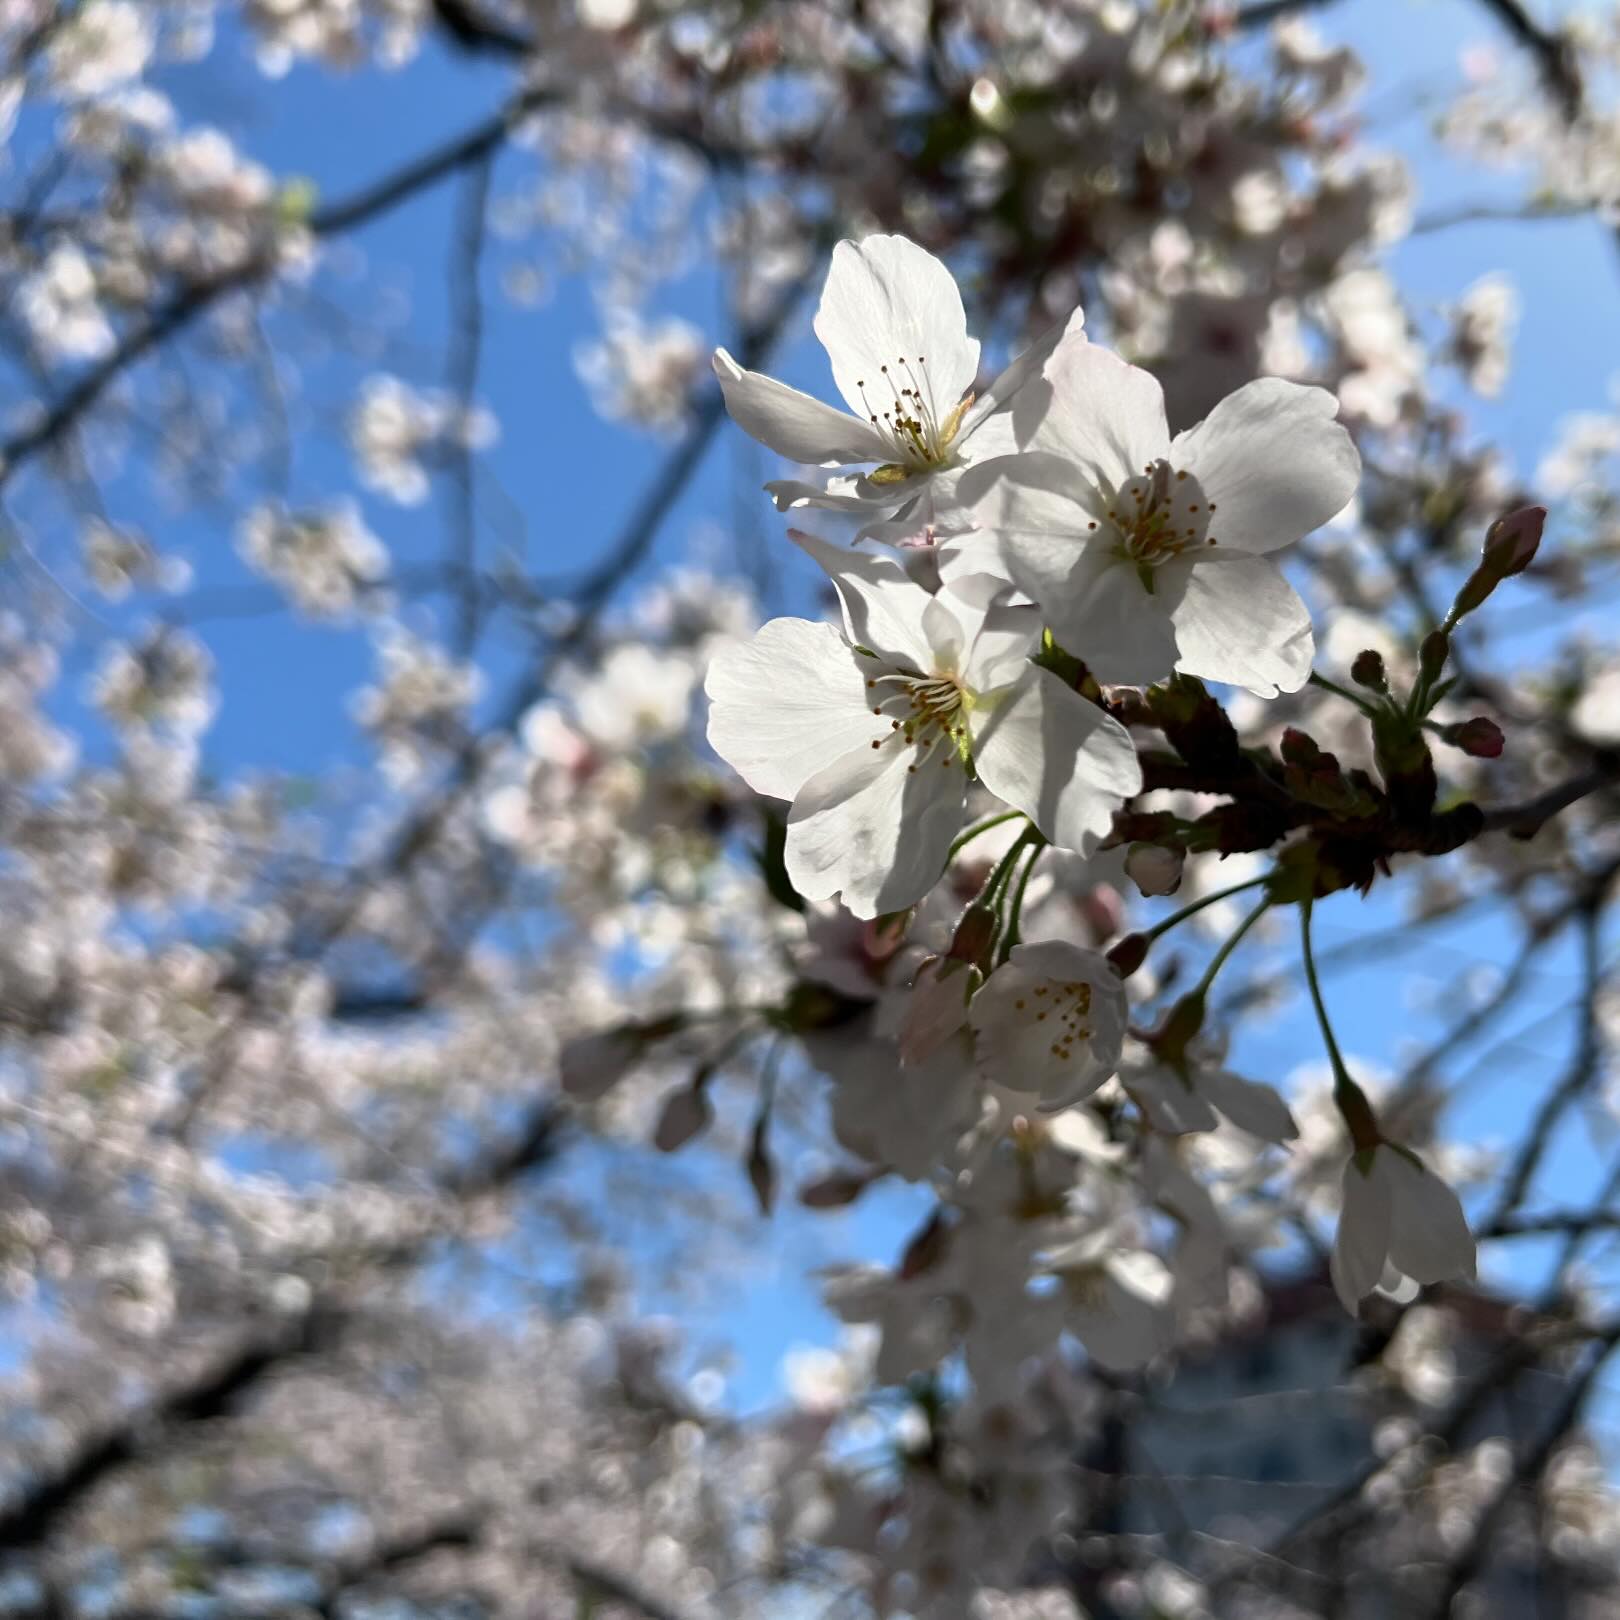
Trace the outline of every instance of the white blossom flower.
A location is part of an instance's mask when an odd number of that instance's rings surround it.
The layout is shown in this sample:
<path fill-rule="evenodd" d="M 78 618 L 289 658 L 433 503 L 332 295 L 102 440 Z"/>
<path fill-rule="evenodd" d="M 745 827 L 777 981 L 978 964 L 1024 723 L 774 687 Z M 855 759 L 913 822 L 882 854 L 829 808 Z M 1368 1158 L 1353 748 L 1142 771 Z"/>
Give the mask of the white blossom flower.
<path fill-rule="evenodd" d="M 976 461 L 1011 454 L 1018 448 L 1008 404 L 1062 343 L 1085 344 L 1080 310 L 1025 351 L 976 399 L 971 392 L 978 372 L 980 344 L 968 335 L 961 293 L 941 261 L 903 237 L 874 235 L 837 244 L 814 325 L 851 415 L 759 373 L 743 370 L 724 348 L 716 351 L 713 363 L 731 416 L 750 436 L 795 462 L 832 468 L 877 464 L 863 473 L 830 476 L 820 482 L 780 481 L 767 484 L 780 510 L 806 505 L 852 511 L 874 519 L 896 512 L 919 528 L 931 522 L 962 468 Z"/>
<path fill-rule="evenodd" d="M 1359 1301 L 1383 1283 L 1391 1271 L 1421 1284 L 1475 1275 L 1475 1245 L 1456 1193 L 1408 1150 L 1385 1142 L 1355 1154 L 1345 1164 L 1342 1185 L 1342 1207 L 1330 1267 L 1334 1286 L 1347 1309 L 1354 1312 Z"/>
<path fill-rule="evenodd" d="M 1219 1123 L 1218 1115 L 1261 1141 L 1280 1143 L 1297 1139 L 1299 1128 L 1286 1102 L 1272 1086 L 1235 1075 L 1216 1062 L 1192 1061 L 1185 1076 L 1164 1063 L 1150 1061 L 1131 1067 L 1122 1077 L 1124 1086 L 1143 1111 L 1153 1129 L 1175 1135 L 1214 1131 Z"/>
<path fill-rule="evenodd" d="M 126 0 L 91 0 L 70 14 L 49 40 L 48 60 L 52 83 L 63 96 L 74 98 L 100 95 L 140 76 L 152 56 L 155 43 L 153 21 L 145 9 Z"/>
<path fill-rule="evenodd" d="M 1159 382 L 1108 351 L 1088 344 L 1063 347 L 1046 366 L 1052 401 L 1030 440 L 1030 454 L 978 466 L 960 492 L 994 542 L 971 536 L 955 542 L 947 571 L 984 571 L 988 550 L 1015 584 L 1039 604 L 1056 638 L 1105 682 L 1148 682 L 1177 670 L 1271 695 L 1300 688 L 1308 676 L 1314 647 L 1308 610 L 1267 554 L 1303 537 L 1341 511 L 1356 486 L 1360 460 L 1327 392 L 1272 378 L 1253 381 L 1222 401 L 1201 424 L 1170 439 Z"/>
<path fill-rule="evenodd" d="M 690 323 L 672 316 L 652 322 L 630 311 L 616 311 L 606 320 L 603 336 L 575 347 L 575 368 L 591 393 L 596 408 L 604 417 L 666 432 L 678 429 L 686 421 L 693 379 L 702 363 L 701 332 Z"/>
<path fill-rule="evenodd" d="M 1033 609 L 1008 607 L 974 608 L 963 599 L 929 595 L 894 562 L 799 534 L 794 539 L 830 573 L 842 603 L 846 631 L 789 617 L 769 621 L 749 643 L 724 649 L 708 667 L 709 741 L 756 792 L 792 801 L 786 844 L 786 870 L 799 892 L 811 900 L 841 892 L 847 908 L 865 918 L 900 909 L 920 899 L 938 880 L 961 822 L 970 764 L 987 789 L 1026 814 L 1055 845 L 1087 853 L 1107 833 L 1115 807 L 1140 790 L 1140 770 L 1126 730 L 1050 672 L 1028 662 L 1039 627 Z"/>
<path fill-rule="evenodd" d="M 1014 946 L 1008 961 L 994 972 L 973 998 L 969 1011 L 981 1077 L 1004 1090 L 1037 1097 L 1042 1111 L 1060 1110 L 1092 1094 L 1117 1071 L 1128 1021 L 1128 1002 L 1123 983 L 1103 955 L 1058 939 Z"/>
<path fill-rule="evenodd" d="M 23 280 L 17 291 L 16 308 L 33 335 L 52 361 L 94 360 L 105 356 L 113 347 L 116 334 L 101 305 L 95 271 L 78 247 L 65 241 L 53 247 L 39 268 Z"/>
<path fill-rule="evenodd" d="M 367 526 L 356 502 L 342 499 L 325 507 L 290 511 L 274 503 L 262 503 L 246 513 L 237 536 L 238 551 L 251 568 L 280 584 L 299 609 L 315 617 L 344 615 L 388 573 L 389 555 L 385 546 Z"/>
<path fill-rule="evenodd" d="M 1115 1249 L 1116 1233 L 1095 1233 L 1051 1256 L 1048 1263 L 1063 1285 L 1065 1322 L 1097 1364 L 1116 1373 L 1139 1368 L 1172 1344 L 1174 1320 L 1166 1304 L 1170 1280 L 1161 1262 L 1147 1252 Z"/>

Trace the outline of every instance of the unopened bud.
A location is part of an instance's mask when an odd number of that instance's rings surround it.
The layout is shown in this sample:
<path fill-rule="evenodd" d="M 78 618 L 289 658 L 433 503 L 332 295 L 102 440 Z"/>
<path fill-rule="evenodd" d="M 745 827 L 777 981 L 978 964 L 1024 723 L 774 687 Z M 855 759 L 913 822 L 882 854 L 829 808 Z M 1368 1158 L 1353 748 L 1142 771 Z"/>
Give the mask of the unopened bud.
<path fill-rule="evenodd" d="M 915 1065 L 926 1061 L 966 1024 L 970 1000 L 984 980 L 979 967 L 949 957 L 932 959 L 919 971 L 910 996 L 898 1041 L 902 1065 Z"/>
<path fill-rule="evenodd" d="M 1547 513 L 1542 506 L 1526 506 L 1495 520 L 1487 531 L 1484 547 L 1483 561 L 1497 579 L 1505 579 L 1524 571 L 1536 555 L 1542 536 Z"/>
<path fill-rule="evenodd" d="M 1139 969 L 1146 958 L 1151 942 L 1147 934 L 1136 932 L 1125 936 L 1114 944 L 1107 953 L 1107 959 L 1116 974 L 1122 979 L 1127 979 Z"/>
<path fill-rule="evenodd" d="M 1183 1063 L 1188 1046 L 1202 1030 L 1206 1013 L 1206 1003 L 1203 991 L 1195 990 L 1180 999 L 1171 1010 L 1162 1026 L 1150 1039 L 1150 1044 L 1161 1059 L 1174 1066 Z"/>
<path fill-rule="evenodd" d="M 1322 757 L 1322 751 L 1314 739 L 1298 728 L 1286 727 L 1280 740 L 1279 751 L 1285 763 L 1307 768 L 1316 764 Z"/>
<path fill-rule="evenodd" d="M 1138 843 L 1132 845 L 1125 858 L 1125 871 L 1145 897 L 1158 897 L 1174 893 L 1181 883 L 1184 861 L 1182 851 L 1154 844 Z"/>
<path fill-rule="evenodd" d="M 951 1230 L 938 1209 L 910 1239 L 901 1257 L 897 1270 L 899 1280 L 908 1281 L 922 1275 L 937 1265 L 944 1257 L 948 1246 Z"/>
<path fill-rule="evenodd" d="M 809 1209 L 834 1209 L 849 1206 L 870 1186 L 878 1171 L 835 1171 L 801 1187 L 798 1194 L 800 1204 Z"/>
<path fill-rule="evenodd" d="M 654 1134 L 654 1144 L 659 1151 L 666 1153 L 674 1152 L 705 1130 L 712 1121 L 713 1112 L 704 1087 L 697 1085 L 683 1088 L 669 1096 L 662 1110 Z"/>
<path fill-rule="evenodd" d="M 1379 693 L 1386 693 L 1388 689 L 1387 674 L 1383 658 L 1375 649 L 1365 649 L 1357 655 L 1351 666 L 1351 677 L 1359 685 Z"/>
<path fill-rule="evenodd" d="M 1482 605 L 1502 581 L 1523 571 L 1535 557 L 1540 541 L 1546 516 L 1545 508 L 1533 506 L 1519 509 L 1495 521 L 1487 532 L 1481 560 L 1459 590 L 1453 609 L 1453 618 L 1459 618 Z"/>
<path fill-rule="evenodd" d="M 1443 740 L 1475 758 L 1493 759 L 1501 756 L 1505 746 L 1505 735 L 1494 722 L 1484 717 L 1474 717 L 1469 720 L 1444 727 L 1441 732 Z"/>
<path fill-rule="evenodd" d="M 959 921 L 947 955 L 958 962 L 983 963 L 993 945 L 997 927 L 997 916 L 990 907 L 975 905 L 966 910 Z"/>

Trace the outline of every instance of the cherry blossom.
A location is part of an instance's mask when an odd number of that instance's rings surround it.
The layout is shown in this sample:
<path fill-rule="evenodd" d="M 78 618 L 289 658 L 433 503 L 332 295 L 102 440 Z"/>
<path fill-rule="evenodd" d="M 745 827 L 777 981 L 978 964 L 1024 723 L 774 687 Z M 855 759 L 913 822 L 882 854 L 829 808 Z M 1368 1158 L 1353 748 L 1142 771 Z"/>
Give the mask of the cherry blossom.
<path fill-rule="evenodd" d="M 923 531 L 950 502 L 949 492 L 964 467 L 1017 449 L 1014 421 L 1018 392 L 1058 350 L 1086 343 L 1080 310 L 1018 357 L 980 396 L 974 394 L 981 345 L 968 335 L 961 295 L 949 271 L 939 260 L 904 237 L 876 235 L 837 244 L 814 325 L 849 413 L 736 364 L 724 348 L 716 351 L 713 362 L 732 419 L 766 446 L 799 463 L 831 467 L 876 463 L 867 473 L 831 475 L 819 483 L 779 481 L 767 485 L 781 511 L 805 505 L 854 512 L 873 521 L 895 515 L 890 537 Z"/>
<path fill-rule="evenodd" d="M 1026 814 L 1055 845 L 1086 853 L 1109 831 L 1112 809 L 1141 787 L 1134 753 L 1123 727 L 1029 659 L 1037 644 L 1039 622 L 1029 609 L 973 608 L 961 597 L 930 596 L 892 562 L 799 534 L 797 543 L 827 570 L 843 605 L 844 631 L 798 619 L 774 619 L 746 646 L 721 652 L 708 669 L 709 741 L 757 792 L 792 802 L 787 831 L 787 871 L 800 893 L 813 900 L 839 893 L 856 916 L 869 917 L 910 906 L 937 882 L 962 821 L 970 768 L 990 791 Z"/>
<path fill-rule="evenodd" d="M 1155 378 L 1096 345 L 1067 346 L 1046 365 L 1053 398 L 1022 457 L 979 465 L 962 489 L 1011 580 L 1037 602 L 1059 641 L 1104 681 L 1147 682 L 1176 670 L 1249 688 L 1264 697 L 1298 689 L 1309 673 L 1313 650 L 1310 614 L 1268 554 L 1309 534 L 1341 509 L 1354 492 L 1360 460 L 1328 393 L 1276 379 L 1252 381 L 1220 403 L 1201 424 L 1170 439 L 1161 390 Z M 977 540 L 957 542 L 956 569 L 982 569 Z"/>
<path fill-rule="evenodd" d="M 1456 1193 L 1409 1150 L 1385 1142 L 1355 1153 L 1344 1165 L 1342 1207 L 1332 1252 L 1332 1275 L 1335 1287 L 1348 1310 L 1355 1311 L 1360 1300 L 1384 1283 L 1391 1273 L 1423 1284 L 1474 1276 L 1476 1247 Z"/>
<path fill-rule="evenodd" d="M 982 1075 L 1012 1093 L 1037 1097 L 1042 1110 L 1062 1109 L 1092 1094 L 1117 1071 L 1129 1014 L 1124 986 L 1104 956 L 1058 940 L 1015 945 L 1006 964 L 996 971 L 974 997 L 969 1011 Z"/>

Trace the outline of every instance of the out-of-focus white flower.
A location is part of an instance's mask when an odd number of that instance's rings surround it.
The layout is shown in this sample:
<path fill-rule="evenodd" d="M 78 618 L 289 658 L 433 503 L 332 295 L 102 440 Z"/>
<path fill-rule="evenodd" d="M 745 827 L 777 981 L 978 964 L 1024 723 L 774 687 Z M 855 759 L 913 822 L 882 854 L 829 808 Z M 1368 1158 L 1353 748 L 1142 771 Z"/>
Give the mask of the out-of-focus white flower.
<path fill-rule="evenodd" d="M 249 565 L 279 583 L 299 607 L 312 615 L 331 616 L 350 612 L 364 591 L 386 576 L 389 561 L 386 548 L 365 524 L 356 503 L 342 500 L 326 508 L 292 512 L 267 503 L 248 512 L 238 532 L 238 549 Z"/>
<path fill-rule="evenodd" d="M 201 731 L 212 717 L 216 702 L 211 683 L 213 660 L 202 643 L 186 631 L 165 627 L 131 644 L 121 644 L 111 648 L 92 680 L 92 696 L 98 707 L 119 726 L 136 731 L 161 726 L 186 737 Z"/>
<path fill-rule="evenodd" d="M 575 365 L 602 416 L 662 431 L 678 428 L 687 417 L 692 385 L 703 358 L 702 333 L 690 323 L 672 316 L 650 324 L 632 312 L 617 312 L 608 319 L 603 337 L 579 345 L 575 352 Z"/>
<path fill-rule="evenodd" d="M 112 349 L 116 335 L 101 306 L 95 273 L 85 255 L 72 243 L 60 243 L 50 250 L 41 266 L 22 281 L 17 293 L 17 310 L 44 352 L 55 362 L 98 359 Z"/>
<path fill-rule="evenodd" d="M 478 406 L 464 411 L 456 402 L 440 394 L 418 391 L 394 376 L 380 375 L 367 379 L 349 419 L 350 437 L 364 485 L 404 505 L 418 505 L 428 494 L 429 480 L 424 458 L 440 446 L 472 451 L 487 448 L 498 437 L 495 417 Z"/>
<path fill-rule="evenodd" d="M 696 673 L 689 656 L 665 651 L 638 641 L 626 641 L 611 649 L 591 671 L 570 671 L 558 684 L 559 692 L 570 701 L 579 730 L 601 748 L 612 752 L 664 741 L 680 735 L 687 723 Z"/>
<path fill-rule="evenodd" d="M 83 98 L 100 95 L 140 76 L 153 53 L 154 39 L 150 9 L 126 0 L 91 0 L 70 12 L 51 38 L 46 56 L 53 85 L 64 97 Z"/>
<path fill-rule="evenodd" d="M 1061 940 L 1015 945 L 1007 962 L 991 974 L 969 1008 L 980 1072 L 985 1081 L 1011 1093 L 1035 1096 L 1041 1109 L 1055 1112 L 1089 1096 L 1118 1070 L 1129 1012 L 1124 985 L 1104 956 Z"/>
<path fill-rule="evenodd" d="M 1422 1285 L 1475 1274 L 1475 1244 L 1456 1193 L 1408 1150 L 1386 1143 L 1354 1153 L 1343 1167 L 1342 1206 L 1331 1258 L 1333 1285 L 1347 1309 L 1354 1313 L 1360 1300 L 1387 1281 L 1396 1285 L 1402 1276 Z"/>
<path fill-rule="evenodd" d="M 1519 299 L 1514 285 L 1503 275 L 1489 275 L 1478 280 L 1467 290 L 1453 312 L 1450 352 L 1471 386 L 1481 396 L 1492 399 L 1500 394 L 1508 376 L 1512 339 L 1519 319 Z"/>

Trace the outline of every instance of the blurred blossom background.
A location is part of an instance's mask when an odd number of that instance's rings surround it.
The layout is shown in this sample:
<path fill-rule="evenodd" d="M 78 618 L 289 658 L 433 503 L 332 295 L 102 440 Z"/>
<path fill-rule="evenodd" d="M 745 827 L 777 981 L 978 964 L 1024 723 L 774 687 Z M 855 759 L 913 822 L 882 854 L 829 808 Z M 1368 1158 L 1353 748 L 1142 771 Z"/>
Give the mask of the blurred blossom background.
<path fill-rule="evenodd" d="M 1596 1619 L 1620 1615 L 1620 1158 L 1614 886 L 1620 874 L 1620 10 L 1521 0 L 1160 0 L 0 0 L 0 1207 L 0 1616 L 79 1620 L 528 1616 L 528 1620 Z M 1578 782 L 1557 809 L 1317 903 L 1316 952 L 1344 1054 L 1381 1111 L 1458 1188 L 1480 1242 L 1478 1283 L 1398 1290 L 1347 1316 L 1326 1280 L 1346 1144 L 1287 914 L 1264 918 L 1211 993 L 1211 1061 L 1282 1093 L 1298 1140 L 1131 1124 L 1147 1106 L 1119 1082 L 954 1177 L 938 1169 L 971 1106 L 954 1078 L 897 1060 L 894 999 L 1013 840 L 1010 826 L 973 843 L 898 935 L 791 891 L 779 819 L 704 743 L 707 663 L 774 615 L 827 616 L 833 599 L 759 486 L 792 471 L 727 421 L 709 366 L 716 345 L 824 400 L 835 395 L 811 322 L 835 241 L 900 232 L 950 265 L 986 354 L 980 381 L 1080 303 L 1089 333 L 1161 379 L 1175 430 L 1257 375 L 1329 387 L 1364 460 L 1358 498 L 1285 561 L 1315 617 L 1318 670 L 1342 687 L 1366 648 L 1403 682 L 1495 517 L 1533 503 L 1550 514 L 1537 560 L 1469 621 L 1439 721 L 1500 724 L 1500 758 L 1437 747 L 1443 799 L 1513 807 Z M 1026 933 L 1097 947 L 1266 870 L 1263 854 L 1127 860 L 1125 848 L 1045 859 L 1026 896 Z M 1351 768 L 1374 759 L 1356 707 L 1316 686 L 1270 701 L 1217 691 L 1247 746 L 1302 728 Z M 1130 982 L 1146 1024 L 1199 975 L 1245 914 L 1231 898 L 1199 911 Z M 1160 791 L 1141 806 L 1193 815 L 1213 801 Z"/>

